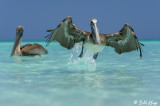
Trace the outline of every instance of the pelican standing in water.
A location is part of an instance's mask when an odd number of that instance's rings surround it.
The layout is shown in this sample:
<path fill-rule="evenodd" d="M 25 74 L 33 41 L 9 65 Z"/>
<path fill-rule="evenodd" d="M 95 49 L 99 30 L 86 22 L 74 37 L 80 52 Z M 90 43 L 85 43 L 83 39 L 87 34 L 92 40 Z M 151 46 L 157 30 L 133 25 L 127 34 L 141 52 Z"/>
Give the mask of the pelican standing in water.
<path fill-rule="evenodd" d="M 20 45 L 22 38 L 24 29 L 23 26 L 18 26 L 16 30 L 16 36 L 13 48 L 11 54 L 11 56 L 16 55 L 14 54 L 21 56 L 32 56 L 44 54 L 47 54 L 48 52 L 44 47 L 36 43 L 32 44 L 27 44 L 20 47 Z"/>
<path fill-rule="evenodd" d="M 126 52 L 130 52 L 134 50 L 140 51 L 140 57 L 142 57 L 141 46 L 145 46 L 139 42 L 136 36 L 134 31 L 130 25 L 129 24 L 125 24 L 123 28 L 119 31 L 115 33 L 109 34 L 99 34 L 98 28 L 97 25 L 97 20 L 94 18 L 91 19 L 90 24 L 91 28 L 91 32 L 87 32 L 82 30 L 78 28 L 73 24 L 71 16 L 68 16 L 60 23 L 56 29 L 48 30 L 47 31 L 47 32 L 52 32 L 44 38 L 48 38 L 47 41 L 47 46 L 51 41 L 55 40 L 58 41 L 61 45 L 62 46 L 68 49 L 72 49 L 76 43 L 83 41 L 82 48 L 81 52 L 79 56 L 80 57 L 84 56 L 83 55 L 83 49 L 85 48 L 90 51 L 93 52 L 94 52 L 93 58 L 96 59 L 98 55 L 98 53 L 102 51 L 103 50 L 105 46 L 109 46 L 113 47 L 118 54 L 124 53 Z"/>

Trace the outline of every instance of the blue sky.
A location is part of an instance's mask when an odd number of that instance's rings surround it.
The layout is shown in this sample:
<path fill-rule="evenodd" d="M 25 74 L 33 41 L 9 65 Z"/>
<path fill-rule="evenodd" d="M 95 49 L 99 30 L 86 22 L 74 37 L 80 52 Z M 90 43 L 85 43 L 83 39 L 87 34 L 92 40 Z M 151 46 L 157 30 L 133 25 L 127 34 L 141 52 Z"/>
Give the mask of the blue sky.
<path fill-rule="evenodd" d="M 89 22 L 91 18 L 96 18 L 98 21 L 98 26 L 100 33 L 113 33 L 121 29 L 125 23 L 129 23 L 135 31 L 138 38 L 142 40 L 149 39 L 160 39 L 160 1 L 156 0 L 87 0 L 64 0 L 66 1 L 58 0 L 0 0 L 0 40 L 15 40 L 16 28 L 19 24 L 24 26 L 24 33 L 23 40 L 44 40 L 44 36 L 48 34 L 45 30 L 55 28 L 64 18 L 68 16 L 72 16 L 73 21 L 76 26 L 83 30 L 90 31 L 90 27 Z"/>

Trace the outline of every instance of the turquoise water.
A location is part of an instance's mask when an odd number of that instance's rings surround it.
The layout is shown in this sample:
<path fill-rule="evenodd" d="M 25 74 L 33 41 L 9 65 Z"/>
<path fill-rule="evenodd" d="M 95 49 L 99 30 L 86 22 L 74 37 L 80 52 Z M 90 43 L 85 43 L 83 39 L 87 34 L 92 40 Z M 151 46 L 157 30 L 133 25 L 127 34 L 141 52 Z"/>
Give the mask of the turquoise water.
<path fill-rule="evenodd" d="M 49 53 L 48 55 L 39 56 L 31 57 L 22 57 L 16 56 L 11 58 L 10 55 L 13 46 L 13 42 L 9 42 L 1 41 L 0 44 L 0 105 L 3 106 L 139 106 L 142 99 L 148 102 L 152 100 L 158 104 L 154 106 L 160 106 L 160 41 L 142 41 L 140 42 L 146 45 L 143 48 L 143 58 L 140 60 L 139 53 L 135 51 L 130 53 L 126 53 L 119 55 L 114 52 L 113 48 L 107 47 L 100 53 L 96 61 L 95 62 L 92 58 L 93 53 L 86 51 L 84 57 L 81 59 L 77 57 L 80 51 L 80 46 L 76 46 L 71 51 L 61 47 L 58 43 L 52 42 L 50 46 L 46 47 Z M 36 42 L 44 46 L 45 46 L 45 42 Z M 30 43 L 35 43 L 23 41 L 22 45 L 23 44 Z"/>

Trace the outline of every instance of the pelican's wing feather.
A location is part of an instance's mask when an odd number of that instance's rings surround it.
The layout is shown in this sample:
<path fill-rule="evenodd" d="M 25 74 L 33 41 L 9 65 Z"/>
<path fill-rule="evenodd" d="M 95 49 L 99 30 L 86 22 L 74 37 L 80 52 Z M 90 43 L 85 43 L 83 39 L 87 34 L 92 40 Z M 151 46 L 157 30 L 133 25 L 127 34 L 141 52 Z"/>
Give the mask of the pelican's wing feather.
<path fill-rule="evenodd" d="M 32 44 L 26 44 L 22 46 L 21 45 L 20 50 L 21 50 L 28 47 L 32 46 Z"/>
<path fill-rule="evenodd" d="M 111 34 L 100 34 L 101 40 L 106 42 L 106 46 L 110 46 L 114 48 L 117 53 L 119 54 L 127 52 L 130 52 L 134 50 L 140 51 L 140 57 L 142 57 L 141 47 L 142 46 L 140 45 L 145 46 L 139 42 L 134 31 L 130 25 L 129 24 L 125 24 L 123 28 L 119 31 L 115 33 Z"/>
<path fill-rule="evenodd" d="M 33 44 L 27 44 L 23 46 L 21 46 L 22 55 L 24 56 L 27 55 L 27 56 L 30 55 L 36 55 L 47 54 L 48 52 L 44 47 L 36 43 L 35 44 L 31 45 Z"/>
<path fill-rule="evenodd" d="M 69 16 L 63 20 L 58 26 L 56 29 L 51 30 L 47 30 L 47 32 L 51 32 L 50 34 L 45 37 L 46 39 L 47 37 L 47 46 L 51 41 L 55 40 L 59 42 L 62 46 L 68 49 L 70 49 L 74 47 L 75 43 L 82 41 L 84 41 L 87 37 L 88 35 L 89 37 L 90 33 L 85 31 L 81 30 L 74 25 L 72 21 L 72 18 Z"/>

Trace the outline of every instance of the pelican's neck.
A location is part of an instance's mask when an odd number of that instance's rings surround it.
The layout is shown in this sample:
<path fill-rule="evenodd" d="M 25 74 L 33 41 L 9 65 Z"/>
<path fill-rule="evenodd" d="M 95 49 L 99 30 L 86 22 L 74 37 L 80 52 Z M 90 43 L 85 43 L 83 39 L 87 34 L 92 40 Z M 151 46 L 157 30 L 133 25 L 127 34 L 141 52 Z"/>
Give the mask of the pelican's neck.
<path fill-rule="evenodd" d="M 15 53 L 16 54 L 20 56 L 22 56 L 22 53 L 20 49 L 20 44 L 22 40 L 22 38 L 19 39 L 21 40 L 19 40 L 16 48 Z"/>
<path fill-rule="evenodd" d="M 93 40 L 93 41 L 95 44 L 99 43 L 100 40 L 99 33 L 96 23 L 92 23 L 91 25 L 91 29 Z"/>
<path fill-rule="evenodd" d="M 20 49 L 20 45 L 22 38 L 21 38 L 16 35 L 16 36 L 13 48 L 11 54 L 11 56 L 16 55 L 14 54 L 21 56 L 22 56 L 22 53 Z"/>
<path fill-rule="evenodd" d="M 22 53 L 20 49 L 20 44 L 22 40 L 23 33 L 24 29 L 23 26 L 18 26 L 16 30 L 16 36 L 13 48 L 11 53 L 11 57 L 12 56 L 16 54 L 22 56 Z"/>
<path fill-rule="evenodd" d="M 91 37 L 93 41 L 94 44 L 96 44 L 96 37 L 95 30 L 91 25 L 91 31 L 92 37 Z"/>

